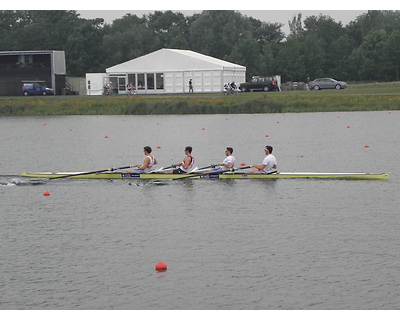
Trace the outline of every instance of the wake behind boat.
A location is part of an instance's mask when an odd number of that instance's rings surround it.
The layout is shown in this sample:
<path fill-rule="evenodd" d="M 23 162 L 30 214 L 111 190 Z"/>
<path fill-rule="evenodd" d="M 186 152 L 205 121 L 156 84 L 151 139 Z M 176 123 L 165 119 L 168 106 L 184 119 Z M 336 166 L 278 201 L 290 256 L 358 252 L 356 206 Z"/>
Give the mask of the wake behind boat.
<path fill-rule="evenodd" d="M 33 178 L 42 178 L 55 179 L 59 178 L 90 179 L 168 179 L 172 180 L 175 179 L 272 179 L 292 179 L 296 178 L 311 179 L 337 179 L 360 180 L 383 180 L 388 178 L 389 174 L 385 173 L 375 174 L 377 173 L 327 173 L 305 172 L 280 172 L 269 174 L 250 174 L 238 171 L 218 173 L 207 173 L 193 172 L 186 174 L 166 174 L 157 172 L 144 174 L 135 173 L 119 172 L 114 171 L 112 172 L 97 172 L 89 174 L 85 172 L 59 172 L 55 173 L 47 172 L 42 172 L 22 173 L 22 176 Z"/>

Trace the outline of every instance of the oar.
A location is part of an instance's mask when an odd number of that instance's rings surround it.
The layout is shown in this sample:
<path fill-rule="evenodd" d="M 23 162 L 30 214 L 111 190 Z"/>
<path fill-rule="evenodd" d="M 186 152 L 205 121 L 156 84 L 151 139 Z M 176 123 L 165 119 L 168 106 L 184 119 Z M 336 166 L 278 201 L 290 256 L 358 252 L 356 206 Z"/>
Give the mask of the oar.
<path fill-rule="evenodd" d="M 220 174 L 226 172 L 233 172 L 238 170 L 251 168 L 251 166 L 243 166 L 245 167 L 241 167 L 234 169 L 236 168 L 232 168 L 227 170 L 213 172 L 203 173 L 205 172 L 193 174 L 189 174 L 182 177 L 171 179 L 173 180 L 177 180 L 190 178 L 203 175 Z"/>
<path fill-rule="evenodd" d="M 149 172 L 149 174 L 162 173 L 162 171 L 163 171 L 176 167 L 176 165 L 172 165 L 168 167 L 163 168 L 165 167 L 162 167 L 159 169 Z"/>
<path fill-rule="evenodd" d="M 201 170 L 209 168 L 213 168 L 217 166 L 218 165 L 210 165 L 205 167 L 199 168 L 196 170 Z"/>
<path fill-rule="evenodd" d="M 107 171 L 113 171 L 123 169 L 131 168 L 133 166 L 123 166 L 125 167 L 113 168 L 107 169 L 94 171 L 88 172 L 79 173 L 64 175 L 65 176 L 53 177 L 49 178 L 49 180 L 65 178 L 76 176 L 87 175 L 92 174 L 99 173 Z"/>

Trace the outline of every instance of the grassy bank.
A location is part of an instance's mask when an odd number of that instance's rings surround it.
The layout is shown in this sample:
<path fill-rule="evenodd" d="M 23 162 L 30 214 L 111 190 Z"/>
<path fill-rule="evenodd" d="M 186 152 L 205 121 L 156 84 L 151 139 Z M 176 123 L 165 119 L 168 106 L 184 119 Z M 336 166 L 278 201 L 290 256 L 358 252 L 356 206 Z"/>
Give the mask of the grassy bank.
<path fill-rule="evenodd" d="M 221 94 L 191 94 L 163 95 L 141 95 L 133 97 L 122 96 L 74 96 L 20 97 L 0 97 L 0 116 L 34 116 L 57 115 L 126 115 L 167 114 L 224 114 L 247 113 L 275 113 L 308 112 L 361 111 L 400 110 L 400 82 L 372 84 L 351 84 L 349 89 L 343 90 L 301 91 L 257 93 L 245 93 L 234 96 L 225 96 Z"/>

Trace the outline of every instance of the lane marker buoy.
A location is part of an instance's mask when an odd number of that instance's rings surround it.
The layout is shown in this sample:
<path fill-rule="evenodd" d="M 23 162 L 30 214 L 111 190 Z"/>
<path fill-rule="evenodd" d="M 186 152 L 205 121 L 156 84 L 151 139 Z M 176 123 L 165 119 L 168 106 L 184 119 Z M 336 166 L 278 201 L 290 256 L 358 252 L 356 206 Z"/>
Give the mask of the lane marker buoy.
<path fill-rule="evenodd" d="M 155 270 L 159 272 L 163 272 L 167 271 L 167 264 L 164 262 L 161 261 L 157 263 L 155 269 Z"/>

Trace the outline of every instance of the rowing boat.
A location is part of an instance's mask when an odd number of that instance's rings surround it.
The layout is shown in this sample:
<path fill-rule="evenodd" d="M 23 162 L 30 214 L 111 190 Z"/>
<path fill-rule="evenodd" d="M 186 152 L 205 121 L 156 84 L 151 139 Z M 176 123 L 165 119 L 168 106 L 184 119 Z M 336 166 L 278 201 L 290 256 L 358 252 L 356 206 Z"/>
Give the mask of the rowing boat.
<path fill-rule="evenodd" d="M 201 175 L 192 173 L 193 174 L 174 174 L 152 173 L 144 174 L 120 172 L 103 172 L 83 175 L 84 172 L 59 172 L 55 173 L 47 172 L 22 173 L 22 176 L 33 178 L 57 178 L 65 177 L 69 179 L 153 179 L 181 179 L 185 178 L 190 179 L 273 179 L 280 179 L 284 178 L 288 179 L 299 178 L 307 178 L 311 179 L 315 178 L 322 179 L 337 179 L 360 180 L 382 180 L 388 178 L 389 174 L 385 173 L 378 174 L 372 173 L 323 173 L 301 172 L 282 172 L 270 174 L 249 174 L 245 172 L 237 172 L 229 172 L 218 174 L 214 173 Z"/>

